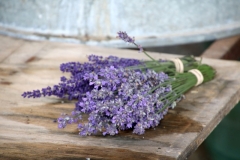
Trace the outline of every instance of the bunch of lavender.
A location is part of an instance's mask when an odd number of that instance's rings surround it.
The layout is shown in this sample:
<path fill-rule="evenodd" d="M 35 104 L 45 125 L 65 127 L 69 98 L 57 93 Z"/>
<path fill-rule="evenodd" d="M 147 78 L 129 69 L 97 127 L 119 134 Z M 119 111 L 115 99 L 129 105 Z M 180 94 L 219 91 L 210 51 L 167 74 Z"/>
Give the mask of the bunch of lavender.
<path fill-rule="evenodd" d="M 80 131 L 80 135 L 88 135 L 95 134 L 100 131 L 104 135 L 108 134 L 113 135 L 118 134 L 119 131 L 133 128 L 133 133 L 139 134 L 143 134 L 148 128 L 157 126 L 162 118 L 167 112 L 169 108 L 174 108 L 178 102 L 182 99 L 184 93 L 193 87 L 198 81 L 197 77 L 192 73 L 176 73 L 175 76 L 169 76 L 163 72 L 157 73 L 154 71 L 169 71 L 166 69 L 161 69 L 165 66 L 173 65 L 172 63 L 166 62 L 169 65 L 162 65 L 158 63 L 145 52 L 146 55 L 153 60 L 146 63 L 146 62 L 139 65 L 133 66 L 126 69 L 121 68 L 117 69 L 113 67 L 103 69 L 98 73 L 91 75 L 86 75 L 84 80 L 89 80 L 89 84 L 94 88 L 91 92 L 87 92 L 85 97 L 84 97 L 76 103 L 76 107 L 71 116 L 63 116 L 58 119 L 60 129 L 63 128 L 69 123 L 78 122 L 80 121 L 83 113 L 89 114 L 88 123 L 79 123 L 78 127 Z M 215 72 L 213 68 L 207 65 L 201 65 L 198 63 L 194 65 L 196 61 L 189 60 L 187 56 L 184 60 L 194 63 L 184 68 L 189 70 L 195 67 L 200 71 L 203 76 L 203 82 L 211 81 L 215 76 Z M 140 51 L 145 51 L 139 45 L 135 44 L 134 39 L 129 37 L 125 32 L 119 32 L 119 37 L 125 41 L 134 44 L 140 48 Z M 134 69 L 140 69 L 142 70 L 138 72 L 134 71 Z M 171 69 L 169 73 L 173 73 Z M 143 70 L 146 72 L 141 72 Z"/>
<path fill-rule="evenodd" d="M 59 127 L 64 128 L 68 124 L 75 122 L 79 123 L 78 127 L 82 136 L 94 134 L 100 132 L 104 135 L 108 134 L 113 135 L 118 134 L 119 131 L 133 128 L 133 133 L 142 134 L 146 131 L 144 130 L 152 127 L 156 127 L 167 112 L 169 108 L 174 108 L 177 102 L 181 100 L 183 94 L 193 87 L 197 83 L 197 79 L 195 75 L 189 72 L 187 73 L 179 73 L 174 77 L 170 77 L 166 74 L 162 72 L 158 73 L 152 70 L 148 70 L 145 72 L 138 72 L 131 70 L 119 68 L 115 68 L 113 67 L 102 69 L 99 72 L 92 75 L 85 75 L 84 78 L 89 81 L 93 88 L 92 92 L 87 92 L 85 97 L 84 97 L 76 103 L 76 107 L 71 116 L 67 115 L 63 116 L 58 119 Z M 204 78 L 204 82 L 210 81 L 214 78 L 215 72 L 213 68 L 207 65 L 201 65 L 197 68 L 202 74 Z M 86 113 L 89 114 L 88 123 L 81 123 L 82 114 Z"/>
<path fill-rule="evenodd" d="M 68 98 L 69 100 L 76 99 L 81 99 L 83 95 L 84 96 L 86 92 L 90 91 L 94 88 L 90 85 L 89 86 L 89 81 L 84 79 L 84 75 L 88 74 L 90 75 L 99 72 L 101 68 L 103 68 L 113 66 L 116 68 L 123 67 L 123 68 L 131 66 L 139 65 L 143 62 L 139 61 L 141 60 L 124 58 L 119 58 L 115 56 L 111 56 L 104 58 L 101 56 L 91 55 L 87 57 L 89 61 L 82 64 L 78 62 L 74 62 L 64 63 L 60 65 L 60 70 L 63 72 L 70 72 L 71 74 L 70 78 L 67 78 L 64 76 L 60 78 L 60 82 L 59 84 L 52 87 L 49 86 L 41 90 L 36 90 L 24 92 L 22 95 L 25 98 L 38 98 L 42 96 L 56 96 L 60 98 Z"/>
<path fill-rule="evenodd" d="M 134 39 L 129 37 L 125 32 L 119 32 L 119 37 L 125 41 L 134 44 L 152 60 L 150 61 L 141 61 L 133 59 L 124 59 L 111 56 L 106 58 L 98 56 L 89 56 L 89 62 L 82 64 L 75 62 L 71 62 L 61 65 L 60 69 L 64 72 L 70 72 L 72 76 L 68 79 L 65 77 L 61 77 L 61 81 L 58 85 L 54 85 L 53 88 L 49 87 L 39 90 L 35 90 L 31 92 L 24 92 L 21 96 L 31 98 L 29 97 L 37 98 L 42 96 L 50 96 L 54 95 L 62 98 L 77 99 L 76 106 L 71 115 L 63 114 L 58 120 L 59 128 L 64 128 L 67 124 L 78 123 L 78 127 L 81 135 L 89 135 L 94 134 L 100 131 L 104 135 L 108 134 L 113 135 L 117 134 L 120 130 L 124 130 L 129 128 L 133 128 L 133 133 L 139 134 L 143 134 L 147 128 L 154 127 L 158 125 L 160 121 L 167 112 L 169 108 L 173 108 L 182 97 L 185 92 L 195 85 L 196 77 L 191 73 L 183 73 L 181 74 L 175 73 L 174 64 L 169 61 L 156 61 L 145 52 L 140 45 L 135 44 Z M 212 79 L 214 75 L 214 71 L 210 66 L 202 65 L 192 57 L 183 57 L 182 61 L 185 67 L 185 71 L 194 68 L 198 67 L 204 76 L 204 81 L 208 81 Z M 88 123 L 80 123 L 82 119 L 82 114 L 89 114 Z M 170 75 L 169 77 L 166 73 Z"/>
<path fill-rule="evenodd" d="M 64 76 L 60 78 L 60 83 L 52 87 L 48 86 L 49 87 L 44 88 L 40 91 L 39 89 L 25 92 L 21 95 L 25 98 L 38 98 L 42 96 L 50 96 L 54 95 L 60 98 L 68 98 L 69 100 L 82 98 L 85 93 L 92 90 L 92 88 L 87 81 L 83 79 L 83 75 L 88 74 L 95 73 L 99 72 L 100 68 L 103 68 L 113 66 L 116 68 L 122 67 L 123 68 L 127 68 L 133 70 L 140 70 L 144 71 L 148 69 L 151 69 L 157 72 L 162 71 L 170 75 L 175 75 L 175 65 L 170 61 L 165 60 L 161 60 L 156 61 L 149 55 L 145 52 L 141 46 L 136 44 L 134 38 L 130 38 L 126 33 L 127 32 L 118 32 L 118 37 L 127 42 L 135 45 L 151 59 L 151 61 L 141 61 L 136 59 L 120 58 L 114 56 L 110 56 L 104 59 L 102 56 L 90 55 L 88 58 L 89 62 L 86 62 L 82 64 L 78 62 L 73 62 L 65 63 L 61 64 L 60 69 L 63 72 L 70 72 L 72 76 L 68 79 Z M 183 63 L 185 71 L 195 68 L 200 64 L 194 57 L 190 56 L 187 56 L 180 58 Z"/>
<path fill-rule="evenodd" d="M 80 135 L 88 135 L 95 134 L 102 131 L 103 135 L 109 134 L 113 135 L 117 134 L 121 130 L 125 130 L 133 127 L 133 133 L 140 134 L 144 133 L 145 129 L 157 126 L 163 117 L 163 115 L 167 113 L 168 107 L 160 115 L 158 112 L 165 104 L 158 100 L 160 95 L 166 95 L 171 92 L 171 85 L 165 85 L 155 90 L 150 95 L 150 93 L 154 86 L 166 83 L 169 79 L 168 75 L 162 72 L 158 73 L 148 69 L 145 73 L 138 71 L 129 70 L 121 68 L 116 68 L 112 66 L 111 67 L 99 70 L 101 71 L 90 75 L 88 74 L 84 75 L 84 79 L 89 81 L 89 84 L 93 86 L 93 88 L 90 92 L 86 92 L 86 96 L 84 97 L 76 103 L 76 107 L 71 116 L 67 115 L 60 117 L 58 120 L 60 128 L 64 128 L 67 124 L 80 121 L 82 117 L 81 115 L 86 113 L 89 114 L 88 123 L 79 123 L 78 127 L 80 131 Z"/>
<path fill-rule="evenodd" d="M 83 75 L 88 74 L 97 73 L 102 68 L 113 66 L 117 68 L 121 67 L 137 71 L 141 70 L 142 71 L 146 71 L 147 69 L 151 69 L 157 72 L 162 71 L 169 75 L 175 75 L 175 68 L 174 64 L 170 61 L 164 60 L 159 59 L 157 63 L 150 61 L 141 61 L 136 59 L 120 58 L 115 56 L 111 56 L 104 58 L 102 56 L 90 55 L 88 58 L 89 62 L 86 62 L 82 64 L 78 62 L 74 62 L 64 63 L 60 65 L 60 70 L 63 72 L 70 72 L 71 74 L 69 79 L 64 76 L 60 78 L 60 83 L 51 87 L 49 86 L 40 90 L 39 89 L 25 92 L 21 95 L 25 98 L 39 98 L 42 96 L 56 96 L 60 98 L 68 98 L 69 100 L 82 98 L 83 95 L 88 91 L 92 90 L 92 88 L 87 80 L 84 80 Z M 185 71 L 195 68 L 199 65 L 199 62 L 195 60 L 193 56 L 186 56 L 181 58 L 180 58 L 184 65 Z"/>

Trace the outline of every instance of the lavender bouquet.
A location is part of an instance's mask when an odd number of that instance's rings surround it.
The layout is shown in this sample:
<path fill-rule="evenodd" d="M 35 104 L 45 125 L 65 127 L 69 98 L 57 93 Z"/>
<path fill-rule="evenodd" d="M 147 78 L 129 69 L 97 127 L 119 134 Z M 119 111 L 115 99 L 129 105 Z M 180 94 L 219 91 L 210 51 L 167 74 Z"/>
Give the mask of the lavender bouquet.
<path fill-rule="evenodd" d="M 24 92 L 21 96 L 31 98 L 37 98 L 43 96 L 50 96 L 54 95 L 61 98 L 76 99 L 75 108 L 70 115 L 64 113 L 58 120 L 58 124 L 59 128 L 64 128 L 68 124 L 77 123 L 81 135 L 90 135 L 100 132 L 104 135 L 108 134 L 113 135 L 118 134 L 119 130 L 133 129 L 133 133 L 139 134 L 143 134 L 146 129 L 157 126 L 162 118 L 167 112 L 169 108 L 174 108 L 177 102 L 181 100 L 184 93 L 194 86 L 204 82 L 210 81 L 214 77 L 215 73 L 214 69 L 207 65 L 202 65 L 192 57 L 183 57 L 180 62 L 172 61 L 157 61 L 147 54 L 142 47 L 138 45 L 134 42 L 134 38 L 130 38 L 125 32 L 119 32 L 118 37 L 129 43 L 134 44 L 152 60 L 148 61 L 142 61 L 134 59 L 127 59 L 110 56 L 106 58 L 93 55 L 89 56 L 89 62 L 81 64 L 77 62 L 69 62 L 60 66 L 61 71 L 71 73 L 71 77 L 68 79 L 65 77 L 61 77 L 61 83 L 52 87 L 46 87 L 41 90 L 34 90 L 31 92 Z M 82 114 L 89 114 L 88 122 L 83 122 Z M 181 73 L 176 73 L 176 68 L 180 68 L 179 72 L 181 72 L 189 70 L 190 72 Z M 191 70 L 192 68 L 197 68 L 197 70 Z"/>
<path fill-rule="evenodd" d="M 100 132 L 104 135 L 108 134 L 113 135 L 118 134 L 118 131 L 133 128 L 133 133 L 139 134 L 143 134 L 146 129 L 157 126 L 167 112 L 169 108 L 174 108 L 177 102 L 183 98 L 183 94 L 197 84 L 199 80 L 192 72 L 180 73 L 173 77 L 169 76 L 163 72 L 157 73 L 151 70 L 147 70 L 145 73 L 126 69 L 110 67 L 110 68 L 101 69 L 100 72 L 85 76 L 84 79 L 89 81 L 93 88 L 90 92 L 86 92 L 86 95 L 76 103 L 76 107 L 71 116 L 67 115 L 64 115 L 58 119 L 60 129 L 63 128 L 68 124 L 81 121 L 82 114 L 89 114 L 88 123 L 79 123 L 78 127 L 80 131 L 80 135 L 90 135 Z M 201 72 L 203 77 L 202 81 L 205 82 L 210 81 L 214 76 L 215 72 L 209 65 L 200 65 L 197 70 Z"/>

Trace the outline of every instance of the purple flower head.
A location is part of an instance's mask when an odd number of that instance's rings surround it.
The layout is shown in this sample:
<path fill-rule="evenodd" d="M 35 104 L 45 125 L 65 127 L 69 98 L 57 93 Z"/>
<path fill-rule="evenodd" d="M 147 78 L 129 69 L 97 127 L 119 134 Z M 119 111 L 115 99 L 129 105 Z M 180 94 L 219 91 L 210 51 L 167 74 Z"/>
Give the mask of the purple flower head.
<path fill-rule="evenodd" d="M 128 70 L 121 68 L 115 68 L 113 65 L 100 70 L 97 74 L 97 77 L 93 76 L 85 76 L 86 80 L 90 82 L 93 88 L 84 98 L 80 99 L 76 105 L 76 109 L 79 109 L 79 114 L 84 113 L 88 113 L 89 115 L 88 122 L 84 124 L 79 124 L 80 135 L 90 135 L 100 131 L 104 135 L 108 134 L 113 135 L 118 134 L 118 131 L 133 128 L 133 133 L 139 134 L 143 134 L 147 128 L 158 126 L 160 120 L 162 119 L 168 108 L 163 111 L 165 112 L 158 113 L 159 109 L 160 111 L 166 102 L 159 102 L 159 97 L 166 95 L 171 91 L 170 86 L 166 87 L 160 87 L 153 92 L 150 92 L 152 88 L 168 80 L 168 76 L 162 72 L 159 73 L 149 70 L 143 73 L 132 70 Z M 89 126 L 91 126 L 91 130 L 89 130 Z"/>
<path fill-rule="evenodd" d="M 114 56 L 111 56 L 104 58 L 101 56 L 91 55 L 87 58 L 89 58 L 89 62 L 81 63 L 77 62 L 73 62 L 65 63 L 61 64 L 60 69 L 63 72 L 70 72 L 71 74 L 70 78 L 62 77 L 60 79 L 60 83 L 52 87 L 48 87 L 44 88 L 40 91 L 41 90 L 36 90 L 25 92 L 21 95 L 25 98 L 38 98 L 42 96 L 52 96 L 52 95 L 56 96 L 60 98 L 68 98 L 69 100 L 76 99 L 81 99 L 85 94 L 87 92 L 91 91 L 94 87 L 98 87 L 102 85 L 95 81 L 93 82 L 97 84 L 93 87 L 92 81 L 86 80 L 86 77 L 89 77 L 94 76 L 95 80 L 97 75 L 94 73 L 98 73 L 102 68 L 113 66 L 116 68 L 123 67 L 123 68 L 127 67 L 141 64 L 140 60 L 134 59 L 123 58 L 119 58 Z M 103 84 L 106 82 L 102 81 L 100 82 Z"/>
<path fill-rule="evenodd" d="M 95 134 L 100 131 L 104 136 L 105 134 L 113 135 L 118 134 L 120 130 L 133 129 L 133 133 L 139 134 L 143 134 L 148 128 L 157 126 L 162 118 L 167 112 L 169 108 L 173 108 L 175 104 L 169 104 L 170 102 L 164 99 L 172 90 L 171 85 L 166 85 L 155 88 L 161 84 L 166 84 L 165 82 L 169 80 L 168 75 L 162 72 L 158 73 L 154 71 L 145 69 L 144 71 L 138 70 L 132 70 L 126 69 L 126 67 L 143 64 L 139 60 L 133 59 L 128 59 L 111 56 L 104 58 L 100 56 L 91 55 L 89 58 L 89 62 L 83 63 L 73 62 L 65 63 L 60 66 L 61 71 L 71 73 L 70 77 L 61 77 L 60 82 L 52 87 L 46 87 L 41 90 L 34 90 L 31 92 L 24 92 L 21 96 L 30 98 L 31 97 L 35 98 L 43 96 L 57 96 L 61 98 L 75 99 L 76 101 L 74 110 L 71 115 L 62 114 L 58 121 L 59 128 L 65 128 L 67 124 L 79 123 L 78 128 L 81 136 Z M 134 42 L 134 39 L 130 39 L 125 32 L 119 32 L 119 36 L 129 42 Z M 89 115 L 87 123 L 81 123 L 83 113 Z M 163 110 L 163 112 L 158 111 Z"/>
<path fill-rule="evenodd" d="M 135 38 L 134 37 L 132 38 L 128 36 L 126 32 L 120 31 L 116 34 L 118 34 L 117 38 L 119 38 L 126 42 L 130 43 L 134 43 L 135 42 Z"/>
<path fill-rule="evenodd" d="M 72 115 L 62 114 L 61 117 L 58 118 L 58 128 L 65 128 L 67 124 L 77 123 L 78 121 L 82 119 L 82 117 L 79 111 L 74 111 L 73 110 Z"/>

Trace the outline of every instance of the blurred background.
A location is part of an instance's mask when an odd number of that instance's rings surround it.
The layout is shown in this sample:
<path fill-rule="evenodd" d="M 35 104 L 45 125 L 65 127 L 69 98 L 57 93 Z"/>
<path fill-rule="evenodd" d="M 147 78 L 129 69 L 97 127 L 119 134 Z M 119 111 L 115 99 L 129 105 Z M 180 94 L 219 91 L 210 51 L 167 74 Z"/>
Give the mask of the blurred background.
<path fill-rule="evenodd" d="M 204 0 L 200 1 L 196 0 L 174 0 L 170 1 L 166 0 L 122 0 L 118 1 L 112 0 L 55 0 L 51 1 L 47 0 L 0 0 L 0 34 L 33 40 L 44 40 L 68 42 L 110 47 L 129 48 L 134 47 L 116 39 L 116 32 L 120 31 L 127 31 L 128 34 L 136 37 L 138 43 L 144 47 L 154 51 L 182 54 L 201 54 L 204 49 L 214 40 L 239 34 L 240 32 L 240 2 L 237 0 Z M 178 47 L 182 48 L 179 51 Z M 171 51 L 172 47 L 175 50 Z"/>
<path fill-rule="evenodd" d="M 170 0 L 118 0 L 120 1 L 112 0 L 55 0 L 51 1 L 47 0 L 0 0 L 0 34 L 13 37 L 31 40 L 45 40 L 61 42 L 76 43 L 97 46 L 134 49 L 131 46 L 115 38 L 118 31 L 126 31 L 131 36 L 135 36 L 137 43 L 142 45 L 148 51 L 171 53 L 185 55 L 191 55 L 200 56 L 213 44 L 220 39 L 236 36 L 240 35 L 240 0 Z M 225 118 L 199 148 L 189 159 L 194 160 L 221 160 L 240 159 L 240 115 L 240 103 Z"/>

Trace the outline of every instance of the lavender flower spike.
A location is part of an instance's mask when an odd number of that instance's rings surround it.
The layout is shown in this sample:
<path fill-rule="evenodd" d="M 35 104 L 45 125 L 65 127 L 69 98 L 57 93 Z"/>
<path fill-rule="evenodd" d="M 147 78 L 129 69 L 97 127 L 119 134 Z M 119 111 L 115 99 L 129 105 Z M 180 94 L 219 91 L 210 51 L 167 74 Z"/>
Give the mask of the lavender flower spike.
<path fill-rule="evenodd" d="M 127 33 L 122 31 L 120 31 L 116 34 L 118 34 L 117 38 L 119 38 L 126 42 L 134 44 L 139 50 L 139 52 L 142 52 L 153 61 L 157 62 L 156 61 L 156 60 L 150 56 L 147 52 L 145 52 L 141 45 L 136 44 L 135 42 L 135 38 L 133 37 L 134 38 L 129 37 Z"/>
<path fill-rule="evenodd" d="M 118 34 L 117 38 L 119 38 L 126 42 L 130 43 L 134 43 L 135 42 L 135 38 L 134 37 L 132 38 L 128 36 L 126 32 L 119 31 L 117 34 Z"/>

